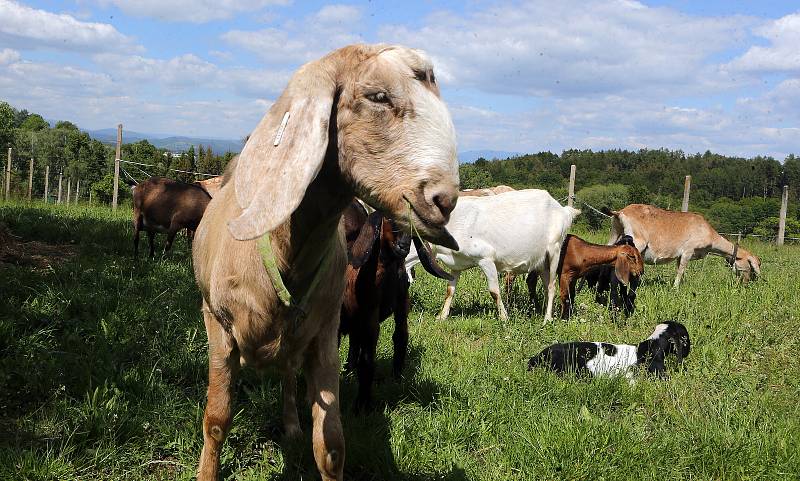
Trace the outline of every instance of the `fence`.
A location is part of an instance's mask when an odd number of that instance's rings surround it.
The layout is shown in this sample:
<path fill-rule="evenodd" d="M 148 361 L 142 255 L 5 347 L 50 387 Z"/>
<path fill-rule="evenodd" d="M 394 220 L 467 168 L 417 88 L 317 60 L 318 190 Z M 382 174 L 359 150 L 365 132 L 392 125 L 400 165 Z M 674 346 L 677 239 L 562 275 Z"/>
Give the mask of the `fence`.
<path fill-rule="evenodd" d="M 143 168 L 164 169 L 154 165 L 121 159 L 122 133 L 122 124 L 118 124 L 116 154 L 114 164 L 114 179 L 112 203 L 112 209 L 116 209 L 118 204 L 120 172 L 133 182 L 138 183 L 137 179 L 122 164 L 129 165 L 134 170 L 148 178 L 152 176 Z M 777 245 L 783 245 L 787 240 L 800 242 L 800 238 L 790 237 L 785 237 L 785 229 L 788 206 L 788 185 L 784 185 L 782 193 L 781 206 L 779 214 L 779 227 L 777 236 L 766 236 L 751 234 L 741 237 L 754 237 L 768 239 L 774 238 Z M 57 194 L 54 199 L 56 203 L 78 203 L 81 197 L 81 179 L 67 178 L 66 199 L 62 198 L 63 188 L 63 172 L 59 172 Z M 607 218 L 611 217 L 575 195 L 575 182 L 577 174 L 576 164 L 571 164 L 567 197 L 561 200 L 571 206 L 576 202 Z M 11 195 L 11 177 L 18 174 L 12 170 L 12 149 L 8 148 L 6 167 L 4 171 L 4 197 L 7 202 Z M 681 211 L 687 212 L 689 207 L 691 184 L 691 175 L 686 175 L 684 182 L 684 191 Z M 34 159 L 31 157 L 28 172 L 27 199 L 32 200 L 34 174 Z M 49 191 L 50 169 L 46 165 L 44 177 L 44 202 L 50 202 Z M 205 177 L 214 177 L 218 175 L 177 169 L 168 168 L 165 170 L 186 174 Z M 721 235 L 736 236 L 742 235 L 726 233 Z M 72 192 L 73 180 L 75 184 L 74 196 Z M 91 189 L 84 189 L 90 191 L 89 200 L 91 201 Z"/>
<path fill-rule="evenodd" d="M 58 204 L 76 204 L 82 201 L 92 202 L 92 192 L 88 185 L 79 178 L 65 177 L 62 170 L 57 175 L 57 189 L 54 194 L 50 189 L 51 174 L 49 165 L 45 165 L 42 180 L 41 173 L 36 171 L 36 163 L 34 157 L 29 160 L 26 185 L 21 185 L 23 173 L 12 169 L 13 148 L 8 148 L 6 165 L 3 169 L 2 198 L 7 201 L 11 199 L 13 193 L 18 193 L 17 197 L 32 201 L 34 196 L 34 181 L 43 180 L 38 185 L 43 185 L 43 189 L 36 193 L 37 199 L 40 194 L 45 203 L 52 202 Z M 152 177 L 144 168 L 164 170 L 203 177 L 217 177 L 213 174 L 168 168 L 121 159 L 122 133 L 122 124 L 118 124 L 116 155 L 114 165 L 114 180 L 111 205 L 113 210 L 117 208 L 119 197 L 119 178 L 121 172 L 134 183 L 139 183 L 136 177 L 126 170 L 121 164 L 126 164 L 131 166 L 147 178 Z"/>

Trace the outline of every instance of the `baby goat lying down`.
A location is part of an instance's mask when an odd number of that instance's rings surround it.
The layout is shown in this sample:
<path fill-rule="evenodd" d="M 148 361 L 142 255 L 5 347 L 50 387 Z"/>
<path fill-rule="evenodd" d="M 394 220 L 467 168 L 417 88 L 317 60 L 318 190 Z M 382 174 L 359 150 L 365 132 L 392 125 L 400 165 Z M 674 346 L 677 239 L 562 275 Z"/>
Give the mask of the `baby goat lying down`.
<path fill-rule="evenodd" d="M 633 378 L 635 366 L 646 366 L 649 373 L 664 375 L 665 359 L 669 354 L 675 354 L 679 363 L 689 354 L 691 344 L 687 330 L 683 324 L 671 320 L 657 325 L 651 336 L 637 345 L 613 344 L 601 342 L 574 342 L 553 344 L 529 360 L 528 367 L 529 371 L 537 367 L 543 367 L 560 373 L 573 372 L 579 375 L 602 376 L 614 376 L 623 375 L 629 379 Z"/>

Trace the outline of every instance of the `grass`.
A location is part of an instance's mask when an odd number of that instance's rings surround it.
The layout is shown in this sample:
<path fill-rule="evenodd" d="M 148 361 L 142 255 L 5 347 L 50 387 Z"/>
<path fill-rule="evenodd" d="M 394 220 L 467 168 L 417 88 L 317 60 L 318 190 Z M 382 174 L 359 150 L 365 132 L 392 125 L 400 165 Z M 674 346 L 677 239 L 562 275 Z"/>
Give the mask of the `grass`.
<path fill-rule="evenodd" d="M 444 294 L 444 283 L 425 275 L 412 285 L 411 349 L 404 379 L 396 384 L 390 376 L 392 322 L 385 323 L 378 355 L 377 411 L 357 417 L 350 410 L 357 390 L 354 377 L 341 378 L 347 457 L 347 479 L 463 480 L 598 479 L 790 479 L 800 474 L 800 318 L 800 247 L 747 243 L 762 259 L 763 277 L 746 287 L 739 285 L 719 257 L 691 263 L 680 290 L 670 288 L 675 266 L 648 267 L 634 316 L 615 320 L 584 291 L 578 297 L 579 313 L 570 320 L 543 325 L 541 315 L 530 316 L 520 280 L 518 294 L 509 303 L 510 321 L 499 323 L 483 279 L 476 271 L 463 275 L 450 318 L 445 322 L 434 320 Z M 129 210 L 113 214 L 107 208 L 69 207 L 0 203 L 0 221 L 23 239 L 69 246 L 78 253 L 49 268 L 0 262 L 0 430 L 0 479 L 192 479 L 202 443 L 201 422 L 205 400 L 207 356 L 204 331 L 186 243 L 179 240 L 169 258 L 133 263 Z M 304 403 L 300 408 L 306 438 L 292 444 L 281 439 L 279 382 L 275 373 L 245 370 L 238 386 L 235 423 L 222 454 L 224 479 L 318 479 L 310 450 L 310 416 Z M 635 343 L 647 336 L 658 322 L 669 318 L 686 323 L 694 346 L 683 367 L 672 371 L 668 381 L 642 378 L 633 386 L 620 379 L 577 380 L 544 372 L 525 372 L 527 358 L 555 340 L 599 340 Z M 581 233 L 598 242 L 606 233 Z"/>

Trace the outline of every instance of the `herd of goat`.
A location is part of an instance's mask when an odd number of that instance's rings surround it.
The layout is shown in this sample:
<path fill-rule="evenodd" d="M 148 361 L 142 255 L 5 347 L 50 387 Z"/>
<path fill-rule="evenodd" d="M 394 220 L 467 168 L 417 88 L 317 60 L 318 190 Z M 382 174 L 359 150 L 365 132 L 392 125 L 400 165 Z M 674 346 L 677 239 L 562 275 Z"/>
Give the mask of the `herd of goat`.
<path fill-rule="evenodd" d="M 500 274 L 506 274 L 506 294 L 516 276 L 524 273 L 534 307 L 541 308 L 535 289 L 540 277 L 545 289 L 544 319 L 552 319 L 557 286 L 560 294 L 562 319 L 570 316 L 579 278 L 597 291 L 597 298 L 628 314 L 634 312 L 636 291 L 645 265 L 677 261 L 676 287 L 688 262 L 713 253 L 725 257 L 746 280 L 761 273 L 759 258 L 722 238 L 702 216 L 635 204 L 614 213 L 609 245 L 595 245 L 568 233 L 578 210 L 560 204 L 544 190 L 515 190 L 507 186 L 459 192 L 454 129 L 427 56 L 420 51 L 394 46 L 359 45 L 342 48 L 301 68 L 249 138 L 241 154 L 231 162 L 224 177 L 190 185 L 155 177 L 133 186 L 135 256 L 141 229 L 148 233 L 152 257 L 154 232 L 167 233 L 166 253 L 180 229 L 189 229 L 196 280 L 203 297 L 202 309 L 209 343 L 209 384 L 198 479 L 217 479 L 221 446 L 231 426 L 235 376 L 242 365 L 276 364 L 282 376 L 284 428 L 289 437 L 301 433 L 296 404 L 296 371 L 303 368 L 313 420 L 313 452 L 322 479 L 342 480 L 345 448 L 339 406 L 339 342 L 343 334 L 351 337 L 345 369 L 356 371 L 359 385 L 355 409 L 370 407 L 380 323 L 392 315 L 395 321 L 393 375 L 401 375 L 408 345 L 409 288 L 413 280 L 412 267 L 419 262 L 430 274 L 448 281 L 446 298 L 439 317 L 448 317 L 461 271 L 478 266 L 484 274 L 501 320 L 507 317 L 500 289 Z M 659 346 L 664 333 L 685 332 L 663 323 L 643 346 Z M 599 343 L 585 346 L 595 357 L 627 349 Z M 549 352 L 577 352 L 579 344 L 552 347 Z"/>

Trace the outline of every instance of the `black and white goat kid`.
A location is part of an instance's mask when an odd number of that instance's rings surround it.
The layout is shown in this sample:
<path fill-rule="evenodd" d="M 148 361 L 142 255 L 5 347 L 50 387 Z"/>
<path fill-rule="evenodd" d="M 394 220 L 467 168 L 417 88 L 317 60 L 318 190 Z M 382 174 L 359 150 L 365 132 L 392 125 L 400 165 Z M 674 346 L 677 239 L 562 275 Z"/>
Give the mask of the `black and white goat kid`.
<path fill-rule="evenodd" d="M 691 345 L 687 329 L 683 324 L 671 320 L 657 325 L 651 336 L 637 345 L 613 344 L 598 342 L 574 342 L 553 344 L 529 360 L 528 371 L 541 366 L 559 373 L 573 372 L 579 375 L 600 376 L 614 376 L 623 375 L 631 381 L 636 366 L 646 366 L 648 372 L 660 376 L 664 375 L 666 355 L 674 354 L 680 364 L 689 353 Z"/>

